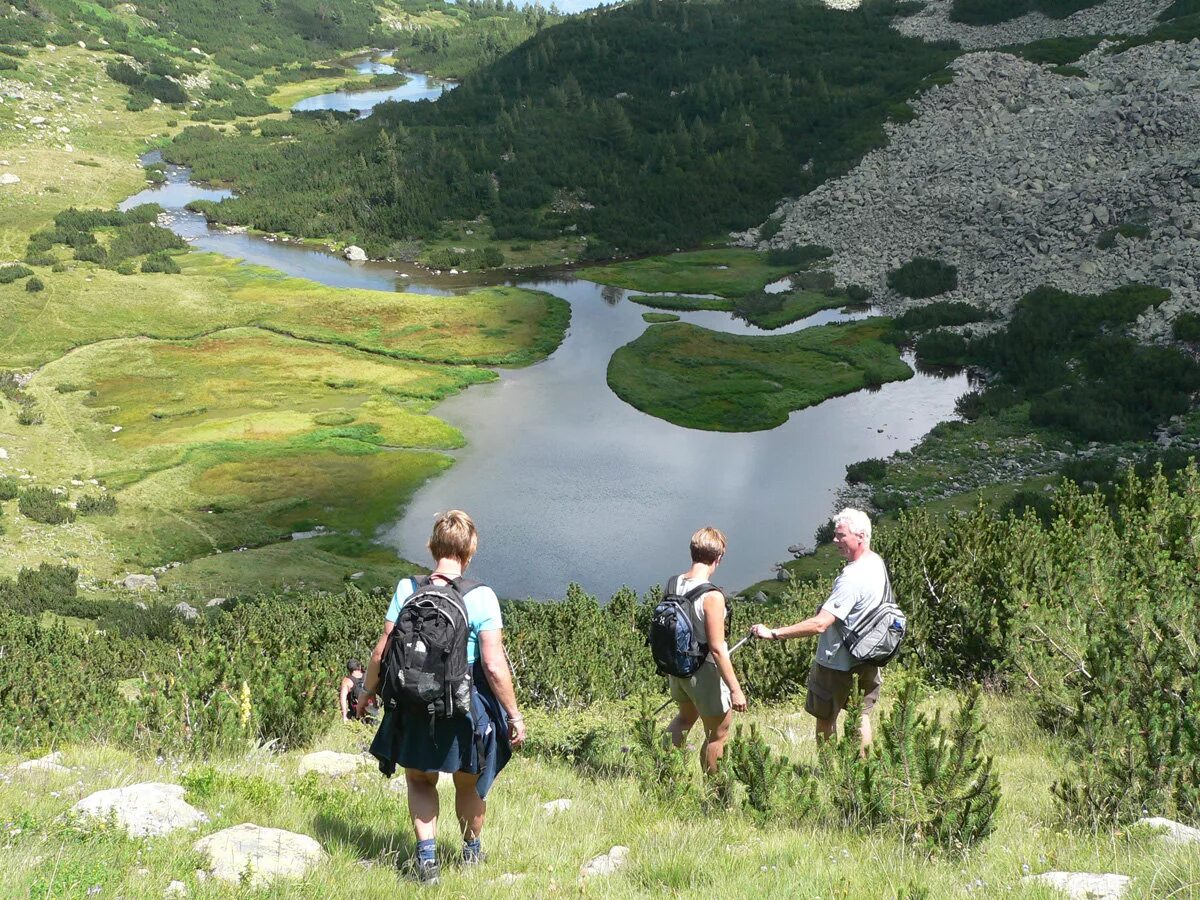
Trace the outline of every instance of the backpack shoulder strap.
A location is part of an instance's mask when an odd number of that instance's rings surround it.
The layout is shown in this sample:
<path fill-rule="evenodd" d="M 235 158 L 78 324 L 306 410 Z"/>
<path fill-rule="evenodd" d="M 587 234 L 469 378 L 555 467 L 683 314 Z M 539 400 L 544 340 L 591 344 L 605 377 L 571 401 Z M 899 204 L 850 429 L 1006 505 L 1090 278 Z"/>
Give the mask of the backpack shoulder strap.
<path fill-rule="evenodd" d="M 712 591 L 719 591 L 724 598 L 725 595 L 723 590 L 711 582 L 705 582 L 689 590 L 684 598 L 690 601 L 693 601 Z"/>
<path fill-rule="evenodd" d="M 451 584 L 459 594 L 464 599 L 469 592 L 479 587 L 483 587 L 484 583 L 480 581 L 468 579 L 462 576 L 451 581 Z"/>

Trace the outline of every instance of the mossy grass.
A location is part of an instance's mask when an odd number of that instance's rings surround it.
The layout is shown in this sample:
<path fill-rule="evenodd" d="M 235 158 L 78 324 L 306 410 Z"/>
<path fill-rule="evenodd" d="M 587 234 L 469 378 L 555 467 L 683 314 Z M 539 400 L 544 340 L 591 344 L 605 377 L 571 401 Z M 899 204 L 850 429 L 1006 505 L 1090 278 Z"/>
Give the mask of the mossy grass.
<path fill-rule="evenodd" d="M 5 303 L 7 328 L 0 340 L 0 367 L 17 368 L 37 366 L 73 348 L 98 341 L 124 337 L 191 338 L 229 327 L 252 325 L 308 340 L 350 346 L 397 358 L 460 364 L 524 365 L 541 359 L 557 346 L 570 315 L 567 303 L 548 294 L 504 287 L 485 288 L 467 295 L 445 297 L 333 288 L 214 255 L 193 253 L 178 259 L 184 275 L 143 275 L 133 279 L 84 264 L 48 279 L 45 293 L 29 296 L 19 284 L 0 285 L 0 302 Z"/>
<path fill-rule="evenodd" d="M 838 308 L 847 304 L 849 298 L 842 292 L 827 293 L 815 291 L 795 290 L 780 295 L 779 306 L 774 308 L 751 304 L 744 298 L 734 299 L 677 295 L 632 295 L 628 298 L 633 302 L 654 309 L 684 312 L 702 310 L 731 312 L 760 328 L 774 330 L 804 319 L 822 310 Z"/>
<path fill-rule="evenodd" d="M 612 704 L 550 715 L 529 712 L 529 748 L 510 764 L 491 793 L 483 840 L 490 857 L 483 867 L 461 868 L 453 818 L 453 793 L 448 777 L 440 785 L 443 819 L 438 839 L 443 883 L 421 890 L 432 897 L 511 898 L 515 887 L 499 877 L 511 872 L 523 897 L 576 892 L 580 864 L 618 844 L 631 848 L 627 864 L 614 875 L 589 881 L 581 890 L 615 898 L 657 897 L 708 888 L 729 897 L 951 897 L 973 884 L 979 896 L 1048 897 L 1045 889 L 1022 883 L 1023 874 L 1057 870 L 1120 872 L 1134 877 L 1130 900 L 1185 895 L 1200 878 L 1200 857 L 1185 848 L 1172 848 L 1142 829 L 1071 831 L 1060 827 L 1049 787 L 1065 770 L 1065 748 L 1036 728 L 1032 711 L 1020 698 L 984 695 L 985 749 L 993 754 L 1004 792 L 993 833 L 966 856 L 926 852 L 885 829 L 839 828 L 809 820 L 797 826 L 756 822 L 746 812 L 694 809 L 654 800 L 629 775 L 595 775 L 553 754 L 556 741 L 581 716 L 612 729 L 633 717 L 629 707 Z M 276 881 L 267 891 L 271 897 L 304 899 L 338 896 L 387 897 L 406 890 L 395 869 L 415 853 L 402 790 L 368 765 L 341 779 L 296 774 L 301 750 L 279 754 L 262 747 L 234 755 L 187 761 L 141 757 L 103 745 L 57 746 L 71 774 L 18 773 L 0 784 L 0 819 L 9 824 L 0 857 L 0 892 L 7 896 L 82 896 L 99 886 L 98 895 L 159 899 L 170 881 L 181 880 L 195 897 L 245 897 L 245 887 L 197 878 L 207 862 L 191 848 L 197 838 L 243 822 L 310 834 L 329 852 L 329 859 L 302 879 Z M 99 790 L 148 781 L 181 783 L 188 801 L 209 815 L 211 822 L 150 840 L 129 839 L 117 828 L 74 821 L 65 815 L 78 799 Z M 737 721 L 754 725 L 773 750 L 809 765 L 816 762 L 811 719 L 793 705 L 754 708 Z M 329 731 L 310 748 L 356 753 L 372 734 L 358 725 L 334 726 L 332 700 Z M 923 710 L 945 714 L 957 704 L 954 692 L 942 690 L 923 702 Z M 562 797 L 573 799 L 572 808 L 551 818 L 540 805 Z M 694 730 L 686 758 L 693 770 L 699 737 Z M 894 699 L 886 683 L 879 716 Z M 4 753 L 6 768 L 20 758 Z"/>
<path fill-rule="evenodd" d="M 878 318 L 860 322 L 816 327 L 781 336 L 751 337 L 718 333 L 682 322 L 648 329 L 642 336 L 616 351 L 608 367 L 608 383 L 619 397 L 642 411 L 681 426 L 715 431 L 753 431 L 773 428 L 785 422 L 792 411 L 814 405 L 830 397 L 913 376 L 894 346 L 879 340 L 890 326 L 890 320 Z"/>
<path fill-rule="evenodd" d="M 654 256 L 611 265 L 586 268 L 582 273 L 590 280 L 635 291 L 655 293 L 667 292 L 680 293 L 713 294 L 723 297 L 738 297 L 760 289 L 771 282 L 795 270 L 796 266 L 771 266 L 766 259 L 766 255 L 745 249 L 724 248 L 677 253 L 665 256 Z"/>
<path fill-rule="evenodd" d="M 642 313 L 642 319 L 649 324 L 662 324 L 679 321 L 680 317 L 672 313 L 650 312 Z"/>

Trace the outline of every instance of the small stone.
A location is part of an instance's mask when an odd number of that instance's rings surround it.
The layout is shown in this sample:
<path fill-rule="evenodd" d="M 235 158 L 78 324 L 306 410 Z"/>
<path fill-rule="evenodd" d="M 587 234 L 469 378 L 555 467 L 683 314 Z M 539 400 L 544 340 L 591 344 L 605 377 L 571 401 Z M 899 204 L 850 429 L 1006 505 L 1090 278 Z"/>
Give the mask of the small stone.
<path fill-rule="evenodd" d="M 186 897 L 188 894 L 188 889 L 184 882 L 176 880 L 172 880 L 164 890 L 164 897 Z"/>
<path fill-rule="evenodd" d="M 113 816 L 119 825 L 132 837 L 159 836 L 177 829 L 207 822 L 208 816 L 190 805 L 183 798 L 186 792 L 182 786 L 171 784 L 150 782 L 96 792 L 76 803 L 72 811 L 82 816 L 103 819 Z"/>
<path fill-rule="evenodd" d="M 580 878 L 586 878 L 596 876 L 607 876 L 613 874 L 625 865 L 629 852 L 629 848 L 624 846 L 613 846 L 608 853 L 599 855 L 586 863 L 580 868 Z"/>
<path fill-rule="evenodd" d="M 1130 877 L 1117 874 L 1104 874 L 1061 872 L 1056 871 L 1022 877 L 1021 882 L 1028 884 L 1043 884 L 1064 893 L 1073 900 L 1120 900 L 1127 892 L 1132 881 Z"/>
<path fill-rule="evenodd" d="M 173 607 L 173 612 L 181 618 L 188 621 L 195 621 L 199 616 L 199 612 L 196 608 L 185 602 L 180 602 Z"/>
<path fill-rule="evenodd" d="M 542 804 L 542 809 L 550 815 L 565 811 L 571 808 L 572 802 L 569 798 L 561 798 Z"/>
<path fill-rule="evenodd" d="M 217 597 L 209 600 L 205 604 L 207 608 L 218 607 L 227 602 L 227 599 L 222 597 Z"/>
<path fill-rule="evenodd" d="M 302 756 L 297 769 L 297 773 L 302 776 L 310 772 L 314 772 L 333 777 L 349 774 L 357 770 L 364 762 L 363 757 L 359 755 L 327 751 L 319 751 Z"/>
<path fill-rule="evenodd" d="M 492 883 L 508 886 L 512 886 L 526 877 L 523 873 L 504 873 L 492 881 Z"/>
<path fill-rule="evenodd" d="M 156 578 L 152 575 L 140 574 L 129 574 L 123 579 L 121 583 L 124 588 L 132 591 L 153 590 L 157 590 L 158 586 Z"/>
<path fill-rule="evenodd" d="M 272 828 L 264 828 L 251 823 L 245 823 L 202 838 L 193 845 L 193 849 L 208 856 L 212 865 L 210 874 L 220 880 L 238 884 L 246 874 L 251 886 L 262 886 L 277 877 L 302 877 L 314 866 L 324 861 L 327 857 L 320 844 L 310 836 Z"/>
<path fill-rule="evenodd" d="M 0 185 L 11 185 L 20 183 L 21 179 L 15 174 L 5 172 L 7 173 L 0 174 Z"/>
<path fill-rule="evenodd" d="M 62 752 L 55 751 L 41 758 L 25 761 L 17 766 L 18 771 L 36 771 L 56 773 L 66 773 L 71 770 L 61 764 L 62 760 Z"/>

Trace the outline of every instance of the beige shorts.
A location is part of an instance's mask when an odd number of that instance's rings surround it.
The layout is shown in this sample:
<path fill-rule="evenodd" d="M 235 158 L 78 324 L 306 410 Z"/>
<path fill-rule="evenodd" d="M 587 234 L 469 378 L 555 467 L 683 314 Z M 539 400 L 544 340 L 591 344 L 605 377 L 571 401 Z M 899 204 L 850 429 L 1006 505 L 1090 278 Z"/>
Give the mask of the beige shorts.
<path fill-rule="evenodd" d="M 805 710 L 816 718 L 833 721 L 847 704 L 855 683 L 864 695 L 864 712 L 870 712 L 878 699 L 882 682 L 882 673 L 878 666 L 862 665 L 848 671 L 835 670 L 825 667 L 814 661 L 808 678 Z"/>
<path fill-rule="evenodd" d="M 731 710 L 731 694 L 716 665 L 710 662 L 703 663 L 695 674 L 688 678 L 669 676 L 669 686 L 671 698 L 678 704 L 689 702 L 695 706 L 702 717 L 710 718 L 723 716 Z"/>

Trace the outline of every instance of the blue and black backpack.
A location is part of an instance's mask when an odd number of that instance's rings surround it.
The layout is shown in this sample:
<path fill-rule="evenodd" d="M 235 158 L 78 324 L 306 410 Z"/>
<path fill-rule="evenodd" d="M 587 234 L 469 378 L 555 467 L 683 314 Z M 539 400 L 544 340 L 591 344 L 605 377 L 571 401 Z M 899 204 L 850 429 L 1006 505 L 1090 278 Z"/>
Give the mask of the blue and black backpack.
<path fill-rule="evenodd" d="M 693 629 L 691 616 L 685 604 L 689 606 L 706 593 L 720 588 L 709 582 L 702 583 L 684 594 L 679 591 L 683 576 L 676 576 L 666 583 L 664 595 L 652 612 L 647 639 L 659 674 L 687 678 L 696 673 L 709 653 L 709 645 Z M 730 618 L 731 610 L 726 599 L 726 624 Z"/>

